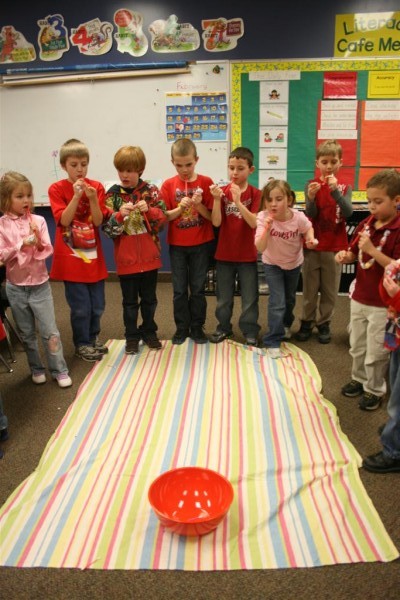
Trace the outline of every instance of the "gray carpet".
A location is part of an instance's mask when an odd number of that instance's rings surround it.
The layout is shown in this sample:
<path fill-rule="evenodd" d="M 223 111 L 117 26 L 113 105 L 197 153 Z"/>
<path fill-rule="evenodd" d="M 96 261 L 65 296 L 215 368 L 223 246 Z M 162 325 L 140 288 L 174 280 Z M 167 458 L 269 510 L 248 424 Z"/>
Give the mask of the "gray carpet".
<path fill-rule="evenodd" d="M 0 569 L 0 597 L 10 599 L 72 600 L 103 599 L 229 599 L 329 599 L 399 598 L 400 584 L 400 560 L 385 564 L 375 563 L 306 569 L 202 573 L 159 571 L 80 571 L 64 569 Z M 58 323 L 62 336 L 66 357 L 73 381 L 73 387 L 62 391 L 53 381 L 38 387 L 31 383 L 26 360 L 21 348 L 14 340 L 17 362 L 13 364 L 14 373 L 8 373 L 0 363 L 0 385 L 9 422 L 10 440 L 2 445 L 6 455 L 0 463 L 0 504 L 4 502 L 10 494 L 36 467 L 48 441 L 77 392 L 79 385 L 92 366 L 74 357 L 68 313 L 62 283 L 52 283 Z M 315 336 L 301 345 L 315 361 L 322 378 L 324 394 L 337 408 L 342 428 L 363 457 L 380 449 L 377 427 L 386 421 L 385 406 L 371 413 L 359 411 L 356 400 L 344 398 L 340 393 L 341 386 L 349 380 L 351 363 L 348 353 L 348 338 L 346 329 L 349 317 L 349 299 L 340 295 L 332 325 L 333 339 L 330 344 L 320 345 Z M 394 544 L 400 549 L 400 474 L 376 475 L 361 470 L 361 478 Z M 118 282 L 110 281 L 106 285 L 107 307 L 102 322 L 102 339 L 123 338 L 121 296 Z M 160 283 L 158 287 L 159 304 L 156 317 L 160 338 L 169 340 L 174 332 L 172 312 L 172 291 L 169 283 Z M 214 315 L 215 297 L 209 296 L 208 301 L 207 333 L 213 332 L 216 324 Z M 266 326 L 267 296 L 262 296 L 260 302 L 260 323 L 264 332 Z M 295 314 L 300 315 L 302 298 L 299 294 Z M 237 321 L 240 298 L 235 299 L 235 324 Z M 243 341 L 238 329 L 234 326 L 236 340 Z M 6 345 L 2 341 L 0 350 L 7 357 Z M 296 319 L 294 330 L 299 327 Z"/>

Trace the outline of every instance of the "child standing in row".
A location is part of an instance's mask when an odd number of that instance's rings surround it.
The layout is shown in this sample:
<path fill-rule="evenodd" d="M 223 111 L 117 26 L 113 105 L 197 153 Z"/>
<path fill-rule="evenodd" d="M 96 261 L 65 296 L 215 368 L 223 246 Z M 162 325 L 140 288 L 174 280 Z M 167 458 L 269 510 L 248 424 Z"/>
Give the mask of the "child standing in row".
<path fill-rule="evenodd" d="M 219 229 L 216 255 L 216 293 L 217 299 L 216 316 L 218 323 L 217 329 L 210 337 L 210 342 L 219 343 L 232 336 L 232 326 L 231 321 L 233 310 L 236 277 L 238 277 L 240 288 L 242 305 L 239 326 L 248 344 L 256 347 L 259 329 L 257 252 L 254 242 L 254 233 L 256 226 L 256 216 L 260 205 L 261 191 L 248 183 L 248 178 L 255 170 L 253 153 L 248 148 L 238 147 L 229 156 L 228 168 L 230 183 L 222 188 L 216 185 L 210 189 L 214 198 L 212 214 L 212 224 Z"/>
<path fill-rule="evenodd" d="M 262 255 L 266 280 L 269 288 L 268 317 L 269 332 L 263 337 L 263 342 L 271 358 L 278 358 L 282 356 L 280 349 L 281 341 L 289 337 L 289 331 L 294 319 L 294 310 L 297 290 L 303 258 L 303 236 L 307 248 L 314 248 L 318 243 L 314 237 L 313 228 L 309 220 L 303 213 L 292 208 L 293 201 L 289 184 L 285 181 L 277 180 L 272 180 L 262 189 L 261 210 L 257 216 L 257 227 L 255 237 L 255 246 Z"/>
<path fill-rule="evenodd" d="M 108 214 L 104 201 L 104 188 L 101 183 L 87 178 L 89 159 L 89 151 L 83 143 L 75 139 L 70 139 L 60 148 L 60 162 L 62 169 L 66 171 L 68 177 L 51 185 L 48 192 L 52 211 L 56 224 L 54 258 L 50 274 L 52 278 L 64 281 L 65 294 L 71 313 L 71 323 L 76 356 L 88 362 L 99 361 L 108 350 L 98 339 L 100 331 L 100 320 L 105 308 L 105 280 L 108 274 L 103 254 L 99 232 L 99 227 Z"/>
<path fill-rule="evenodd" d="M 61 388 L 71 387 L 72 383 L 63 354 L 63 348 L 55 319 L 53 299 L 45 261 L 53 252 L 45 219 L 41 216 L 32 214 L 33 198 L 33 190 L 30 181 L 20 173 L 9 171 L 3 175 L 0 181 L 0 208 L 4 214 L 0 219 L 0 261 L 6 265 L 6 291 L 8 300 L 25 349 L 33 383 L 42 384 L 46 382 L 45 369 L 39 351 L 36 326 L 41 337 L 51 375 Z"/>
<path fill-rule="evenodd" d="M 400 173 L 391 168 L 377 173 L 367 183 L 367 193 L 368 205 L 371 215 L 360 223 L 353 235 L 349 249 L 338 252 L 335 259 L 340 265 L 351 263 L 358 259 L 354 289 L 351 293 L 350 320 L 350 354 L 352 358 L 352 368 L 351 381 L 342 388 L 342 394 L 348 397 L 360 396 L 359 407 L 364 410 L 374 410 L 378 408 L 386 391 L 386 375 L 388 363 L 388 351 L 384 346 L 384 339 L 386 316 L 385 304 L 379 294 L 379 285 L 384 273 L 384 269 L 394 259 L 400 258 L 400 217 L 396 208 L 400 202 Z"/>
<path fill-rule="evenodd" d="M 171 160 L 178 174 L 174 177 L 166 180 L 161 187 L 161 195 L 166 205 L 169 224 L 168 231 L 168 239 L 172 274 L 173 294 L 173 308 L 176 331 L 172 339 L 172 344 L 182 344 L 189 335 L 195 343 L 202 344 L 208 341 L 203 329 L 205 325 L 207 305 L 205 294 L 205 286 L 214 237 L 211 221 L 212 198 L 209 187 L 214 183 L 209 177 L 197 174 L 195 170 L 198 159 L 196 146 L 190 139 L 182 138 L 174 142 L 171 149 Z"/>
<path fill-rule="evenodd" d="M 157 303 L 156 289 L 158 272 L 161 262 L 158 232 L 166 220 L 165 206 L 160 197 L 158 188 L 154 185 L 146 182 L 141 179 L 146 163 L 144 152 L 140 147 L 124 146 L 118 150 L 114 157 L 114 165 L 117 170 L 121 183 L 111 187 L 106 194 L 106 206 L 113 212 L 104 227 L 105 234 L 114 240 L 114 256 L 123 298 L 123 315 L 126 342 L 125 353 L 130 354 L 138 354 L 139 344 L 141 338 L 150 349 L 159 350 L 162 346 L 157 336 L 157 325 L 154 319 Z M 138 327 L 139 306 L 143 323 Z"/>
<path fill-rule="evenodd" d="M 304 262 L 302 271 L 303 281 L 303 304 L 300 329 L 295 336 L 297 341 L 305 341 L 310 338 L 314 325 L 317 325 L 319 342 L 325 344 L 331 341 L 330 321 L 333 313 L 340 284 L 341 266 L 335 262 L 335 253 L 347 246 L 346 220 L 350 217 L 353 211 L 351 199 L 352 191 L 350 186 L 340 182 L 337 178 L 338 172 L 342 164 L 342 147 L 334 140 L 327 140 L 318 147 L 316 157 L 316 165 L 319 170 L 319 177 L 308 182 L 305 189 L 305 197 L 306 203 L 305 214 L 311 218 L 316 238 L 320 241 L 315 250 L 304 248 Z"/>

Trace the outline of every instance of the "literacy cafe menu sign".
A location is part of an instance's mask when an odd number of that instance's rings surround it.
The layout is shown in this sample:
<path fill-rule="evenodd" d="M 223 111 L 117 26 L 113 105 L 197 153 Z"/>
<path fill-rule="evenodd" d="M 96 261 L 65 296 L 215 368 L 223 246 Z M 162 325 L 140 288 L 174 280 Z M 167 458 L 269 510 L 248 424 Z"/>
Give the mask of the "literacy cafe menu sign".
<path fill-rule="evenodd" d="M 338 15 L 336 17 L 334 56 L 343 58 L 376 57 L 398 57 L 400 53 L 400 11 L 395 12 L 365 13 Z"/>

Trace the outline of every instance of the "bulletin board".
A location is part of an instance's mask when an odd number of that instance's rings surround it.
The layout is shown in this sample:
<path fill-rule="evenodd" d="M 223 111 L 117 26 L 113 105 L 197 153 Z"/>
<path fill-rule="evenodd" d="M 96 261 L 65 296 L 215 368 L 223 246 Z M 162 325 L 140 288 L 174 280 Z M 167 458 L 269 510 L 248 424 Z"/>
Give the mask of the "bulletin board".
<path fill-rule="evenodd" d="M 286 179 L 295 191 L 298 200 L 304 199 L 304 187 L 307 180 L 314 177 L 315 151 L 318 144 L 326 139 L 336 138 L 343 148 L 343 166 L 340 171 L 340 178 L 353 187 L 353 201 L 365 201 L 365 185 L 370 176 L 378 170 L 387 167 L 400 168 L 400 60 L 332 60 L 231 62 L 232 146 L 247 146 L 254 152 L 257 170 L 252 176 L 252 184 L 262 187 L 271 177 Z"/>
<path fill-rule="evenodd" d="M 171 163 L 171 141 L 167 137 L 167 95 L 172 93 L 186 103 L 195 95 L 205 95 L 207 99 L 217 91 L 224 100 L 224 114 L 228 117 L 230 109 L 229 88 L 229 65 L 227 61 L 218 61 L 219 69 L 214 69 L 216 62 L 204 62 L 190 64 L 189 73 L 172 75 L 168 74 L 120 79 L 91 80 L 18 87 L 0 87 L 0 174 L 8 170 L 20 171 L 32 181 L 36 205 L 43 206 L 49 205 L 47 191 L 51 183 L 66 176 L 59 163 L 59 150 L 61 145 L 70 138 L 80 139 L 88 146 L 90 154 L 88 177 L 107 184 L 116 181 L 117 174 L 113 164 L 114 153 L 123 145 L 139 145 L 144 150 L 147 161 L 144 177 L 158 184 L 177 173 Z M 209 176 L 216 181 L 226 178 L 229 142 L 227 134 L 219 137 L 203 136 L 194 139 L 199 157 L 198 172 Z M 215 106 L 207 100 L 206 105 Z"/>

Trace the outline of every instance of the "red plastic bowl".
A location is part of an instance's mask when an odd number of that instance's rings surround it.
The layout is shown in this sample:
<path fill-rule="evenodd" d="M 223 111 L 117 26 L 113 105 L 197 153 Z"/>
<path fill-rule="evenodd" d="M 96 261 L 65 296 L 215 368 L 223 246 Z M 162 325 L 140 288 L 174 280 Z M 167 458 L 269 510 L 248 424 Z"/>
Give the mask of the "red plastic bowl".
<path fill-rule="evenodd" d="M 164 473 L 154 480 L 149 489 L 148 494 L 149 502 L 162 525 L 171 531 L 180 535 L 191 536 L 198 536 L 206 534 L 215 529 L 225 516 L 232 502 L 234 494 L 232 485 L 225 477 L 210 469 L 189 466 L 171 470 Z"/>

